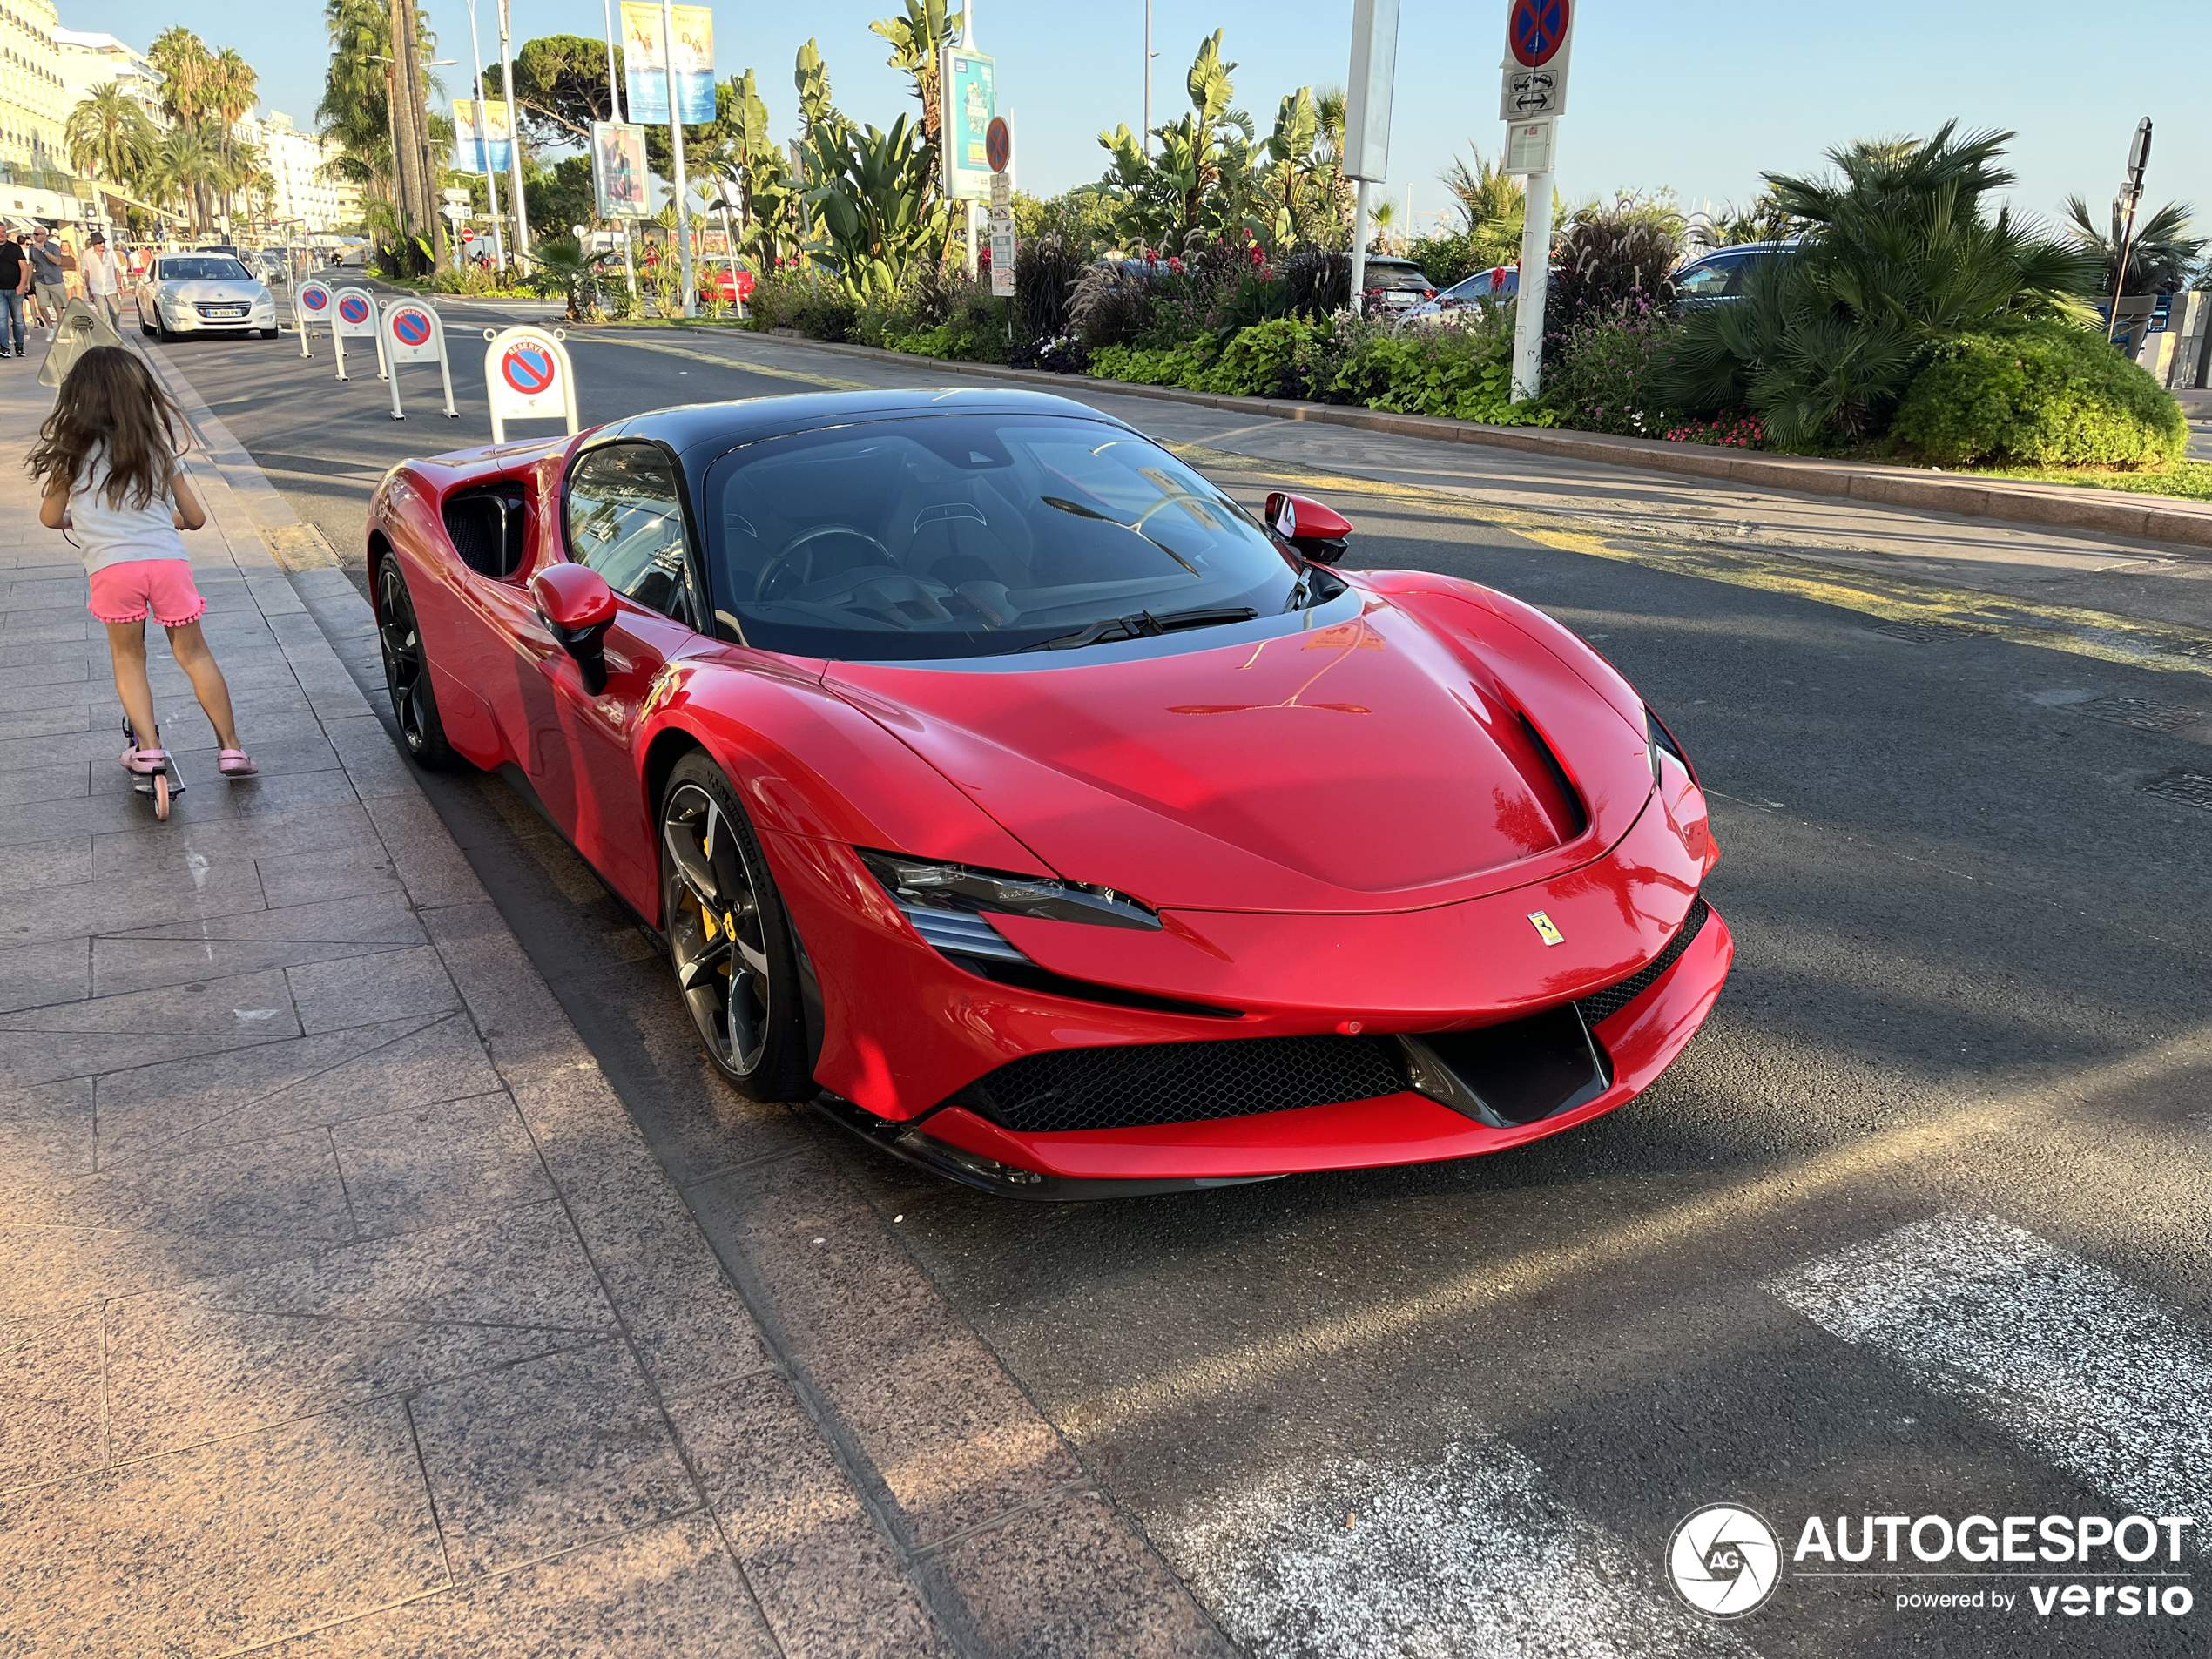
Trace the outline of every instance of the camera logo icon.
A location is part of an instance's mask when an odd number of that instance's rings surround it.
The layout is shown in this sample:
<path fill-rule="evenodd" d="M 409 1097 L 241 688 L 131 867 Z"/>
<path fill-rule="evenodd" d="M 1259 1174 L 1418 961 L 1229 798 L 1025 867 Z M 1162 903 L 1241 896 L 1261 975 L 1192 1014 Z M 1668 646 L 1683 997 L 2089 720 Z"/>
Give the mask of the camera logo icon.
<path fill-rule="evenodd" d="M 1713 1504 L 1696 1510 L 1678 1525 L 1669 1542 L 1667 1565 L 1670 1581 L 1686 1605 L 1715 1619 L 1731 1620 L 1745 1616 L 1765 1604 L 1778 1586 L 1782 1550 L 1772 1527 L 1754 1511 L 1730 1504 Z"/>

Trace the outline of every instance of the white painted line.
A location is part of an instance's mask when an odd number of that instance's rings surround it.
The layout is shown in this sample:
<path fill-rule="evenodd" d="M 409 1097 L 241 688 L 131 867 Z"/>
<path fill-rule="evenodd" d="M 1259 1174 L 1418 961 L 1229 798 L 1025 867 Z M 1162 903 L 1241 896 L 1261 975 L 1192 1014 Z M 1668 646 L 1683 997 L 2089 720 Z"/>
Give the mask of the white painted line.
<path fill-rule="evenodd" d="M 1836 1336 L 1890 1354 L 1933 1393 L 1964 1400 L 2090 1486 L 2147 1514 L 2212 1514 L 2212 1337 L 2145 1291 L 2020 1228 L 1991 1217 L 1953 1213 L 1912 1224 L 1766 1282 L 1765 1289 Z"/>
<path fill-rule="evenodd" d="M 1159 1537 L 1169 1560 L 1244 1650 L 1272 1659 L 1658 1659 L 1750 1653 L 1731 1630 L 1684 1609 L 1663 1583 L 1660 1567 L 1547 1494 L 1540 1470 L 1506 1442 L 1478 1440 L 1450 1444 L 1437 1460 L 1332 1460 L 1278 1469 L 1250 1487 L 1209 1500 Z"/>

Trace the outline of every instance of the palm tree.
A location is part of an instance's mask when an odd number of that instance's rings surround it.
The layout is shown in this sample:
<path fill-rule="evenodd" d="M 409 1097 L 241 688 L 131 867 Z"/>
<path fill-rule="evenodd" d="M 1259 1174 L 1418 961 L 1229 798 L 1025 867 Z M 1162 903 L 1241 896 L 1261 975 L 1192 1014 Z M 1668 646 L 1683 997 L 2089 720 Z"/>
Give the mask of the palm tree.
<path fill-rule="evenodd" d="M 111 81 L 97 88 L 73 109 L 64 127 L 64 141 L 71 165 L 79 173 L 105 179 L 119 185 L 135 185 L 160 140 L 158 133 L 142 107 Z"/>
<path fill-rule="evenodd" d="M 145 186 L 155 202 L 179 202 L 191 208 L 195 233 L 205 233 L 208 224 L 206 206 L 210 190 L 223 188 L 230 175 L 219 153 L 216 136 L 206 123 L 174 127 L 161 138 L 144 177 Z"/>
<path fill-rule="evenodd" d="M 213 59 L 208 70 L 206 95 L 208 111 L 219 122 L 219 145 L 226 170 L 241 180 L 249 171 L 236 153 L 234 131 L 236 123 L 250 112 L 257 100 L 258 74 L 234 48 L 225 47 Z M 229 210 L 228 192 L 238 186 L 234 184 L 226 188 L 226 212 Z"/>
<path fill-rule="evenodd" d="M 2187 203 L 2174 202 L 2138 223 L 2129 245 L 2124 292 L 2141 293 L 2175 291 L 2183 287 L 2207 245 L 2207 239 L 2189 236 L 2192 211 Z M 2116 202 L 2112 208 L 2109 234 L 2100 229 L 2082 198 L 2070 195 L 2066 204 L 2068 238 L 2097 261 L 2102 272 L 2101 291 L 2109 293 L 2125 230 L 2122 212 Z"/>
<path fill-rule="evenodd" d="M 1460 206 L 1469 245 L 1468 255 L 1474 268 L 1509 264 L 1518 258 L 1526 214 L 1525 192 L 1521 177 L 1502 172 L 1501 160 L 1494 163 L 1471 146 L 1474 167 L 1456 157 L 1439 178 Z"/>
<path fill-rule="evenodd" d="M 173 123 L 195 123 L 205 107 L 207 82 L 215 60 L 200 37 L 179 24 L 165 30 L 153 42 L 146 56 L 163 77 L 160 98 L 164 114 Z"/>

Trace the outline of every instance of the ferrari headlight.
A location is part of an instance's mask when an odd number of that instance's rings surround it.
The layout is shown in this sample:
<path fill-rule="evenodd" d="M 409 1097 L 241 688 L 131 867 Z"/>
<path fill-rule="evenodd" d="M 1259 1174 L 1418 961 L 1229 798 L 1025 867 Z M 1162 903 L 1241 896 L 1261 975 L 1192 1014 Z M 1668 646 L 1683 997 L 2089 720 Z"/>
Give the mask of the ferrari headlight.
<path fill-rule="evenodd" d="M 904 912 L 921 927 L 917 914 L 977 916 L 1001 914 L 1124 928 L 1158 931 L 1163 926 L 1157 914 L 1109 887 L 999 872 L 957 864 L 931 862 L 860 848 L 862 860 Z"/>
<path fill-rule="evenodd" d="M 1689 775 L 1693 784 L 1696 782 L 1696 773 L 1683 748 L 1653 711 L 1646 706 L 1648 756 L 1656 786 L 1661 782 L 1660 755 L 1663 753 L 1671 756 Z"/>

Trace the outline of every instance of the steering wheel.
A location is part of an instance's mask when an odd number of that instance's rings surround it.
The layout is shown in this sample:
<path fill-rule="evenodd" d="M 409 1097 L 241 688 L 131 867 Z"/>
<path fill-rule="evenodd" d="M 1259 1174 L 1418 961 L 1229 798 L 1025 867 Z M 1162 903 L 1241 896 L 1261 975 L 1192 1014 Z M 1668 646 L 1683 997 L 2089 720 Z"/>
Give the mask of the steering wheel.
<path fill-rule="evenodd" d="M 803 532 L 786 542 L 767 563 L 756 581 L 754 601 L 764 603 L 791 597 L 793 590 L 811 584 L 813 579 L 814 543 L 829 537 L 845 537 L 863 543 L 880 556 L 880 564 L 895 569 L 898 563 L 879 538 L 846 525 L 822 525 Z"/>

